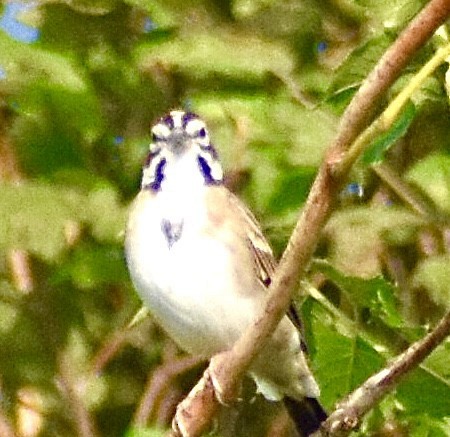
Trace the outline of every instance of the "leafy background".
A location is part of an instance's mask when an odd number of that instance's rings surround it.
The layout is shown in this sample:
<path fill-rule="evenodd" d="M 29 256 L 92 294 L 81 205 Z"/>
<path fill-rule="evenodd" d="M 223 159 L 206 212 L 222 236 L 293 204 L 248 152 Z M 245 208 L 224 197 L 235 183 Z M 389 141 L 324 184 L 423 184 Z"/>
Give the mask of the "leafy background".
<path fill-rule="evenodd" d="M 417 0 L 362 0 L 324 1 L 236 0 L 232 1 L 44 0 L 31 3 L 9 2 L 0 6 L 0 426 L 12 429 L 17 436 L 106 435 L 153 436 L 169 425 L 174 406 L 199 375 L 199 369 L 186 364 L 187 371 L 161 382 L 184 357 L 149 319 L 127 330 L 140 304 L 127 275 L 122 246 L 128 204 L 138 190 L 141 165 L 148 149 L 150 124 L 171 108 L 185 106 L 200 114 L 208 123 L 227 172 L 227 184 L 253 208 L 278 255 L 283 249 L 325 150 L 335 132 L 339 117 L 364 77 L 398 33 L 426 2 Z M 322 389 L 321 401 L 328 409 L 412 342 L 422 337 L 450 305 L 450 128 L 448 106 L 449 77 L 445 64 L 426 83 L 390 134 L 379 140 L 356 166 L 326 228 L 304 288 L 313 296 L 296 302 L 305 319 L 312 366 Z M 366 417 L 360 435 L 450 436 L 450 341 L 446 342 Z M 280 414 L 259 398 L 234 408 L 216 432 L 222 435 L 273 435 Z M 445 26 L 419 53 L 382 104 L 386 104 L 447 38 Z M 138 415 L 149 398 L 151 411 Z"/>

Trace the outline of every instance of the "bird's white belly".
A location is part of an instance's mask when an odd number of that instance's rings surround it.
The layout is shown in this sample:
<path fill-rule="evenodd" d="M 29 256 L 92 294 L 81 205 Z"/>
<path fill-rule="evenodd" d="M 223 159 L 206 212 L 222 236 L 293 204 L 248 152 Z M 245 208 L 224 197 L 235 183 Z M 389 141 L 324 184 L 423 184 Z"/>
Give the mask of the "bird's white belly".
<path fill-rule="evenodd" d="M 162 217 L 156 208 L 135 214 L 131 232 L 127 236 L 127 259 L 132 277 L 139 294 L 156 319 L 174 340 L 184 349 L 191 353 L 209 356 L 221 350 L 229 348 L 255 316 L 258 303 L 239 292 L 240 288 L 249 286 L 239 274 L 228 243 L 212 237 L 204 231 L 204 216 L 201 208 L 195 208 L 196 215 L 184 215 L 181 236 L 170 246 L 161 228 Z"/>

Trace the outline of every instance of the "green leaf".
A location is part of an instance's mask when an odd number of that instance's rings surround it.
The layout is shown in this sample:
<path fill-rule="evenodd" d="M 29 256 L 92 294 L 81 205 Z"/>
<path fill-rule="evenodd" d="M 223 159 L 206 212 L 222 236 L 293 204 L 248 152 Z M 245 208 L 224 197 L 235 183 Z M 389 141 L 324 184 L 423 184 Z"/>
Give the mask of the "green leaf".
<path fill-rule="evenodd" d="M 14 248 L 26 250 L 48 261 L 53 261 L 60 256 L 67 245 L 65 235 L 65 226 L 77 218 L 77 207 L 82 201 L 82 197 L 75 192 L 68 190 L 60 190 L 49 185 L 28 184 L 19 186 L 4 185 L 0 186 L 0 209 L 2 213 L 0 217 L 0 247 L 4 249 Z"/>
<path fill-rule="evenodd" d="M 443 343 L 439 345 L 425 361 L 425 366 L 437 375 L 444 379 L 449 386 L 450 384 L 450 366 L 448 365 L 449 361 L 450 353 L 450 338 L 447 338 Z"/>
<path fill-rule="evenodd" d="M 58 86 L 60 89 L 72 92 L 85 92 L 87 88 L 87 82 L 79 67 L 72 56 L 49 51 L 40 47 L 33 46 L 15 41 L 2 32 L 0 32 L 0 52 L 2 55 L 2 67 L 6 73 L 6 77 L 3 86 L 12 91 L 17 89 L 17 87 L 27 87 L 30 83 L 39 82 L 48 86 Z"/>
<path fill-rule="evenodd" d="M 118 0 L 95 0 L 95 2 L 88 0 L 71 0 L 68 4 L 71 8 L 80 13 L 85 14 L 97 16 L 97 15 L 102 16 L 107 14 L 111 12 L 115 7 L 119 3 Z"/>
<path fill-rule="evenodd" d="M 443 255 L 427 258 L 420 261 L 412 276 L 412 282 L 414 286 L 418 288 L 421 287 L 425 288 L 435 303 L 441 305 L 445 308 L 450 308 L 450 288 L 449 284 L 450 272 L 450 255 Z"/>
<path fill-rule="evenodd" d="M 153 427 L 155 428 L 132 428 L 127 431 L 125 435 L 125 437 L 162 437 L 166 435 L 167 435 L 167 430 L 164 430 L 159 428 Z"/>
<path fill-rule="evenodd" d="M 91 224 L 91 228 L 92 234 L 98 241 L 110 243 L 122 243 L 128 210 L 120 205 L 118 193 L 111 187 L 103 187 L 92 190 L 88 195 L 87 200 L 85 220 Z"/>
<path fill-rule="evenodd" d="M 225 32 L 217 33 L 197 33 L 187 34 L 180 38 L 173 39 L 159 44 L 143 44 L 136 52 L 137 62 L 143 70 L 151 70 L 159 65 L 170 71 L 180 72 L 193 79 L 202 81 L 209 80 L 212 75 L 217 75 L 223 79 L 245 81 L 262 80 L 269 72 L 281 78 L 289 77 L 294 69 L 294 62 L 293 55 L 287 46 L 274 41 L 266 41 L 255 35 L 235 35 Z"/>
<path fill-rule="evenodd" d="M 312 334 L 315 354 L 313 356 L 313 373 L 318 379 L 321 390 L 321 399 L 326 407 L 330 407 L 358 386 L 373 373 L 382 367 L 384 360 L 371 345 L 356 334 L 352 336 L 344 335 L 338 331 L 334 325 L 332 316 L 317 302 L 309 302 L 307 311 L 308 317 Z"/>
<path fill-rule="evenodd" d="M 409 416 L 406 414 L 404 415 L 408 422 L 408 436 L 413 437 L 449 437 L 450 422 L 448 418 L 445 422 L 445 420 L 440 420 L 431 417 L 425 414 L 419 414 L 421 413 Z"/>
<path fill-rule="evenodd" d="M 403 28 L 417 13 L 425 4 L 427 0 L 358 0 L 357 3 L 360 7 L 365 7 L 365 14 L 371 17 L 372 30 L 376 30 L 372 27 L 378 24 L 379 29 L 376 29 L 379 31 L 383 29 L 394 29 Z"/>
<path fill-rule="evenodd" d="M 382 270 L 380 258 L 386 241 L 393 245 L 403 245 L 410 244 L 415 241 L 417 229 L 424 224 L 424 220 L 406 209 L 398 207 L 386 207 L 358 206 L 335 212 L 326 226 L 325 231 L 330 240 L 330 251 L 329 262 L 339 270 L 350 276 L 359 276 L 367 278 L 381 275 Z"/>
<path fill-rule="evenodd" d="M 397 387 L 397 397 L 411 415 L 425 413 L 431 417 L 442 418 L 450 415 L 450 384 L 441 379 L 439 376 L 429 372 L 422 368 L 418 368 L 408 375 L 404 381 Z"/>
<path fill-rule="evenodd" d="M 394 286 L 381 277 L 377 277 L 369 279 L 348 276 L 339 271 L 327 262 L 315 262 L 312 268 L 317 269 L 347 293 L 350 300 L 354 301 L 361 307 L 370 309 L 372 317 L 377 317 L 383 321 L 386 325 L 395 328 L 401 328 L 404 324 L 401 315 L 397 309 L 397 304 Z"/>
<path fill-rule="evenodd" d="M 91 227 L 94 237 L 103 242 L 120 242 L 125 220 L 125 209 L 119 205 L 117 195 L 112 188 L 95 189 L 85 195 L 75 190 L 67 188 L 58 188 L 54 186 L 40 183 L 29 183 L 18 186 L 8 185 L 0 185 L 0 209 L 2 213 L 0 217 L 0 248 L 7 249 L 21 249 L 26 250 L 49 262 L 56 261 L 62 254 L 69 244 L 67 234 L 68 230 L 75 224 L 87 223 Z"/>
<path fill-rule="evenodd" d="M 339 67 L 337 70 L 329 90 L 329 98 L 334 99 L 342 93 L 348 94 L 347 90 L 357 88 L 392 42 L 392 38 L 385 34 L 382 34 L 371 39 L 353 51 Z"/>
<path fill-rule="evenodd" d="M 405 108 L 389 130 L 380 136 L 370 145 L 368 147 L 363 154 L 362 161 L 365 165 L 370 165 L 379 163 L 383 161 L 386 153 L 398 140 L 404 136 L 415 117 L 416 113 L 415 105 L 409 101 Z"/>
<path fill-rule="evenodd" d="M 406 179 L 410 182 L 414 183 L 420 187 L 435 203 L 439 208 L 450 214 L 450 156 L 447 154 L 432 154 L 417 162 L 406 174 Z"/>
<path fill-rule="evenodd" d="M 59 271 L 58 276 L 62 279 L 69 277 L 74 284 L 79 288 L 85 290 L 95 290 L 102 286 L 115 283 L 122 283 L 127 280 L 128 274 L 125 265 L 122 247 L 113 247 L 83 246 L 76 249 L 69 259 Z"/>

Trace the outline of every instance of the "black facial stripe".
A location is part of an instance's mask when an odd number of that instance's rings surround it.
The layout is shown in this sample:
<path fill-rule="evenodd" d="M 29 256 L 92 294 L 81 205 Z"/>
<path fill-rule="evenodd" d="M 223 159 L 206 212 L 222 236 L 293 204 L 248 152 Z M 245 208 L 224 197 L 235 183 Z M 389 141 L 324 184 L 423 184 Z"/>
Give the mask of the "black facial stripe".
<path fill-rule="evenodd" d="M 198 156 L 198 161 L 200 169 L 204 177 L 207 184 L 210 184 L 214 182 L 214 181 L 211 175 L 211 168 L 204 157 L 200 156 Z"/>
<path fill-rule="evenodd" d="M 190 120 L 194 119 L 199 118 L 197 114 L 190 112 L 188 112 L 184 114 L 182 118 L 182 127 L 185 129 Z"/>
<path fill-rule="evenodd" d="M 161 184 L 164 179 L 164 168 L 166 164 L 166 158 L 162 158 L 160 162 L 157 165 L 155 171 L 154 179 L 152 183 L 150 184 L 150 188 L 155 191 L 159 190 L 161 186 Z"/>
<path fill-rule="evenodd" d="M 219 180 L 215 179 L 212 175 L 212 170 L 210 165 L 207 160 L 202 156 L 198 155 L 198 161 L 199 167 L 202 173 L 205 180 L 205 183 L 208 185 L 220 184 L 222 180 Z"/>
<path fill-rule="evenodd" d="M 162 119 L 162 122 L 168 126 L 171 131 L 174 127 L 174 121 L 171 115 L 170 114 L 166 116 Z"/>

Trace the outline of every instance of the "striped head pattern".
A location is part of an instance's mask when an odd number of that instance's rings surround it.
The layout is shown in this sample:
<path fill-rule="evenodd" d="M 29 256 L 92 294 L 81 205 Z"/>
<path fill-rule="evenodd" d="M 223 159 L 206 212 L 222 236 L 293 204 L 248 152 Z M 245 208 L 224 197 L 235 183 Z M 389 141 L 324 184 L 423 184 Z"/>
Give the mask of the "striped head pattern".
<path fill-rule="evenodd" d="M 184 158 L 188 155 L 194 159 L 206 185 L 214 185 L 221 184 L 223 180 L 223 171 L 216 152 L 210 141 L 208 131 L 204 122 L 196 114 L 179 110 L 174 110 L 159 120 L 151 130 L 152 138 L 146 163 L 143 170 L 142 189 L 150 189 L 156 192 L 160 190 L 161 186 L 167 175 L 167 169 L 170 164 Z"/>

